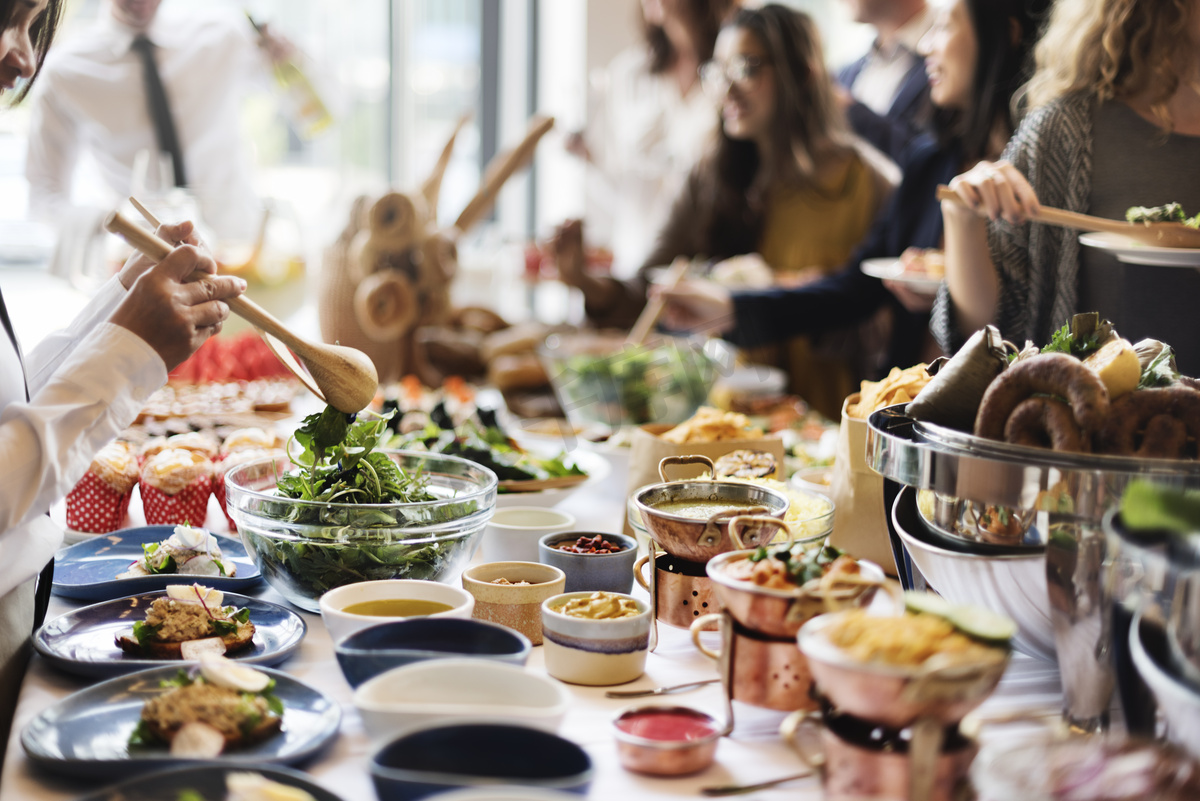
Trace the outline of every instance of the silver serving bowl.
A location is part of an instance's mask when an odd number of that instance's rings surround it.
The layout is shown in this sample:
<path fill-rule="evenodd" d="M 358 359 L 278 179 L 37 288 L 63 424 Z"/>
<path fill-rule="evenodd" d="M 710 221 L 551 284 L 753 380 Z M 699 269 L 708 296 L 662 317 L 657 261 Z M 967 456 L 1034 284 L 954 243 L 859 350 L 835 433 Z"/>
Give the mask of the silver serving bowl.
<path fill-rule="evenodd" d="M 1033 548 L 997 553 L 994 545 L 987 554 L 971 550 L 980 546 L 955 539 L 928 524 L 917 512 L 914 488 L 906 487 L 898 495 L 892 510 L 893 522 L 909 556 L 931 587 L 951 602 L 978 605 L 1008 616 L 1018 624 L 1018 633 L 1012 643 L 1016 650 L 1042 660 L 1056 661 L 1054 629 L 1049 611 L 1044 549 Z"/>
<path fill-rule="evenodd" d="M 1133 664 L 1154 695 L 1165 722 L 1167 740 L 1189 751 L 1195 757 L 1200 759 L 1200 684 L 1191 682 L 1171 661 L 1166 635 L 1162 627 L 1145 618 L 1139 613 L 1135 617 L 1129 633 L 1129 643 Z"/>

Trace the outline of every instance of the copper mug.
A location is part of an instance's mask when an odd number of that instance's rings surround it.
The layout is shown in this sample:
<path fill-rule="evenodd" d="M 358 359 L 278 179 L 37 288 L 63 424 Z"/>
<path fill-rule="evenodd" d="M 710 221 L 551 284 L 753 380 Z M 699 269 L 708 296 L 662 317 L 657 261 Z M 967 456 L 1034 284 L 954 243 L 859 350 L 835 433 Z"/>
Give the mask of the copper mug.
<path fill-rule="evenodd" d="M 695 648 L 717 662 L 728 697 L 753 706 L 783 711 L 808 710 L 815 709 L 817 704 L 810 694 L 812 680 L 807 661 L 793 640 L 769 638 L 741 626 L 726 613 L 715 613 L 698 618 L 689 626 Z M 723 647 L 719 652 L 708 648 L 700 639 L 700 632 L 715 622 L 722 634 Z"/>
<path fill-rule="evenodd" d="M 665 552 L 659 552 L 654 557 L 654 584 L 652 588 L 642 569 L 651 560 L 651 555 L 642 556 L 634 565 L 634 575 L 639 585 L 653 596 L 656 619 L 674 627 L 687 628 L 698 617 L 720 607 L 715 598 L 711 579 L 707 576 L 704 564 L 688 562 Z"/>
<path fill-rule="evenodd" d="M 858 801 L 868 798 L 878 801 L 906 801 L 911 798 L 910 755 L 903 751 L 869 746 L 845 738 L 825 724 L 820 711 L 799 711 L 787 717 L 780 726 L 780 733 L 805 763 L 821 776 L 825 801 Z M 976 741 L 956 733 L 936 757 L 936 766 L 928 792 L 921 801 L 951 801 L 962 796 L 959 792 L 978 750 Z M 876 726 L 864 721 L 857 721 L 868 728 Z"/>

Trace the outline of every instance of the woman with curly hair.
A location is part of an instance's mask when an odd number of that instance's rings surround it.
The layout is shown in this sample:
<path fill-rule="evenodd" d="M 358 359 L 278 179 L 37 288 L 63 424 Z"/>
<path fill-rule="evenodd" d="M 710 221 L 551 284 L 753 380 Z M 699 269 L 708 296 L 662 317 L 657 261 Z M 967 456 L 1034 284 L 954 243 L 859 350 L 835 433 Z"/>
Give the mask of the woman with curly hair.
<path fill-rule="evenodd" d="M 640 7 L 642 39 L 591 75 L 587 128 L 571 134 L 566 141 L 568 151 L 588 162 L 589 194 L 595 198 L 604 221 L 597 227 L 608 228 L 617 274 L 630 275 L 642 264 L 692 166 L 699 160 L 713 133 L 715 121 L 699 84 L 698 66 L 709 59 L 722 24 L 735 7 L 735 0 L 642 0 Z"/>
<path fill-rule="evenodd" d="M 1080 245 L 1077 231 L 1029 222 L 1042 205 L 1121 220 L 1129 206 L 1175 203 L 1200 213 L 1200 186 L 1192 169 L 1200 163 L 1200 6 L 1199 0 L 1058 0 L 1036 54 L 1037 68 L 1027 92 L 1030 111 L 998 162 L 982 162 L 950 182 L 962 203 L 944 202 L 947 282 L 934 309 L 933 329 L 943 347 L 952 350 L 981 325 L 995 322 L 1008 340 L 1042 343 L 1075 312 L 1096 310 L 1114 322 L 1121 334 L 1132 341 L 1148 336 L 1178 345 L 1179 368 L 1190 375 L 1200 372 L 1200 315 L 1195 314 L 1195 299 L 1200 296 L 1200 272 L 1188 269 L 1122 265 L 1107 251 Z"/>
<path fill-rule="evenodd" d="M 839 108 L 815 25 L 806 14 L 775 4 L 739 11 L 720 32 L 712 59 L 702 71 L 706 92 L 719 107 L 720 130 L 713 147 L 691 172 L 652 253 L 635 279 L 623 282 L 585 272 L 579 224 L 567 223 L 556 238 L 557 262 L 563 281 L 582 290 L 589 320 L 603 327 L 629 327 L 646 302 L 647 269 L 669 263 L 677 257 L 701 257 L 718 262 L 747 254 L 759 254 L 778 281 L 797 280 L 801 275 L 824 274 L 839 268 L 866 233 L 892 186 L 857 145 Z M 841 400 L 853 386 L 853 372 L 844 356 L 817 354 L 806 341 L 793 340 L 784 348 L 750 355 L 756 360 L 780 365 L 791 373 L 791 390 L 825 413 L 837 414 Z"/>

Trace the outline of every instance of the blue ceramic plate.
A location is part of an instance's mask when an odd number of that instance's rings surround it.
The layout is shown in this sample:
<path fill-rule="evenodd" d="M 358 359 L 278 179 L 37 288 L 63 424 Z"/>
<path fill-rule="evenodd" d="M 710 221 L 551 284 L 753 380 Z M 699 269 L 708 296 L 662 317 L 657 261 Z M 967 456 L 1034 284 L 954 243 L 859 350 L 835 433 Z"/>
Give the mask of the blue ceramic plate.
<path fill-rule="evenodd" d="M 318 801 L 343 801 L 340 797 L 313 782 L 306 774 L 289 768 L 255 766 L 251 768 L 242 767 L 197 765 L 170 769 L 140 776 L 85 796 L 76 801 L 160 801 L 181 798 L 188 790 L 204 801 L 224 801 L 226 797 L 226 776 L 230 773 L 249 771 L 263 776 L 272 781 L 305 790 Z"/>
<path fill-rule="evenodd" d="M 105 678 L 166 664 L 183 664 L 178 660 L 160 660 L 134 657 L 123 652 L 115 643 L 115 636 L 130 633 L 134 621 L 142 619 L 153 600 L 166 595 L 164 590 L 95 604 L 66 613 L 43 625 L 34 636 L 34 646 L 38 653 L 63 670 L 85 676 Z M 230 656 L 235 660 L 262 665 L 274 665 L 284 660 L 298 648 L 306 633 L 306 623 L 294 612 L 277 604 L 226 592 L 223 604 L 249 609 L 251 622 L 256 628 L 251 647 Z"/>
<path fill-rule="evenodd" d="M 175 526 L 161 525 L 137 527 L 100 535 L 61 550 L 56 556 L 52 591 L 58 595 L 79 600 L 98 601 L 124 597 L 136 593 L 163 589 L 169 584 L 196 581 L 223 591 L 244 592 L 254 587 L 262 580 L 262 576 L 240 540 L 218 535 L 222 553 L 236 564 L 236 577 L 193 576 L 165 574 L 128 578 L 116 578 L 143 554 L 142 545 L 166 540 L 172 535 Z"/>
<path fill-rule="evenodd" d="M 281 732 L 249 747 L 230 751 L 212 760 L 183 759 L 169 754 L 167 747 L 130 747 L 128 743 L 146 701 L 166 691 L 159 682 L 176 675 L 181 665 L 154 668 L 103 682 L 62 699 L 29 722 L 21 732 L 21 744 L 31 761 L 42 769 L 71 777 L 112 779 L 125 778 L 138 772 L 200 762 L 208 764 L 249 768 L 271 763 L 295 764 L 314 756 L 337 734 L 342 714 L 336 700 L 278 670 L 261 669 L 276 680 L 275 694 L 285 706 Z"/>

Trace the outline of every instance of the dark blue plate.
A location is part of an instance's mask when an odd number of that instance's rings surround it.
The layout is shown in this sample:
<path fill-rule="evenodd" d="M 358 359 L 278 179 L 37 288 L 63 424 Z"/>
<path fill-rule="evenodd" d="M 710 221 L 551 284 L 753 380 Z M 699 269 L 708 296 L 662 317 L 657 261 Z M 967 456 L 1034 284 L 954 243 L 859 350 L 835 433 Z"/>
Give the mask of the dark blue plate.
<path fill-rule="evenodd" d="M 247 771 L 259 774 L 275 782 L 305 790 L 318 801 L 343 801 L 340 797 L 315 783 L 305 774 L 289 768 L 257 766 L 250 768 L 242 767 L 197 765 L 159 771 L 134 778 L 85 796 L 75 801 L 160 801 L 180 798 L 188 790 L 205 801 L 223 801 L 226 797 L 226 774 Z"/>
<path fill-rule="evenodd" d="M 165 664 L 185 664 L 178 660 L 162 660 L 134 657 L 123 652 L 114 642 L 117 635 L 130 633 L 134 622 L 143 618 L 153 600 L 165 595 L 165 589 L 92 605 L 66 613 L 43 625 L 33 637 L 35 650 L 62 670 L 85 676 L 106 678 Z M 226 593 L 223 605 L 250 609 L 250 620 L 256 628 L 251 647 L 232 655 L 233 659 L 254 664 L 273 665 L 283 661 L 298 648 L 306 633 L 306 622 L 295 612 L 276 604 L 232 593 Z"/>
<path fill-rule="evenodd" d="M 210 760 L 186 759 L 171 755 L 166 746 L 131 748 L 128 743 L 146 701 L 167 691 L 159 683 L 177 674 L 180 664 L 151 669 L 105 681 L 62 699 L 29 722 L 21 732 L 21 744 L 31 761 L 38 767 L 64 777 L 120 779 L 142 771 L 196 763 L 252 768 L 269 763 L 295 764 L 316 755 L 337 733 L 342 715 L 338 703 L 321 692 L 278 670 L 259 668 L 276 680 L 274 693 L 284 704 L 282 731 L 252 746 L 230 751 Z"/>
<path fill-rule="evenodd" d="M 173 534 L 174 525 L 136 527 L 99 535 L 61 550 L 56 556 L 52 591 L 59 596 L 88 601 L 110 600 L 141 592 L 164 589 L 168 584 L 199 582 L 222 591 L 243 592 L 253 588 L 262 580 L 262 576 L 240 540 L 217 535 L 224 556 L 236 564 L 237 575 L 232 577 L 194 576 L 174 574 L 161 574 L 130 578 L 116 578 L 119 574 L 127 570 L 134 561 L 142 556 L 144 544 L 164 541 Z"/>

